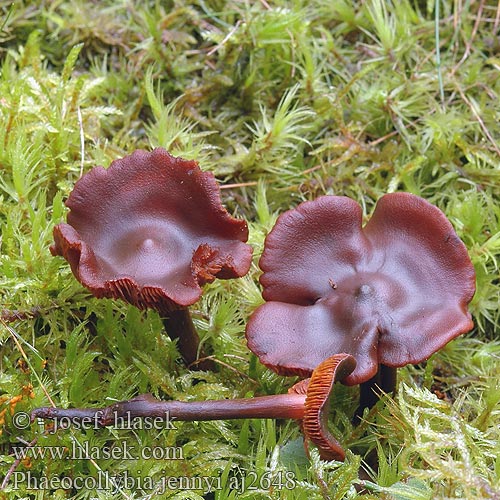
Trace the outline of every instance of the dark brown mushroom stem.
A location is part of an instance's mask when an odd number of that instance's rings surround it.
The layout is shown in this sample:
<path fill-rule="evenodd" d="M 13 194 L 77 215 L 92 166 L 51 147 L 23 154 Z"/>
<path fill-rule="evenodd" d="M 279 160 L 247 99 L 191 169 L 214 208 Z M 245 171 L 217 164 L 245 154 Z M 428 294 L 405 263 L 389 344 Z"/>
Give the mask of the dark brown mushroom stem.
<path fill-rule="evenodd" d="M 327 359 L 315 369 L 310 379 L 300 382 L 290 389 L 289 393 L 251 398 L 228 400 L 188 401 L 161 401 L 148 394 L 140 395 L 130 400 L 119 402 L 104 408 L 65 409 L 46 407 L 35 409 L 31 415 L 32 420 L 38 419 L 65 420 L 69 422 L 80 422 L 84 419 L 89 423 L 102 427 L 116 425 L 124 420 L 131 421 L 141 418 L 161 418 L 173 421 L 218 420 L 252 418 L 272 418 L 300 420 L 305 437 L 317 446 L 321 457 L 326 460 L 343 460 L 345 456 L 344 450 L 327 429 L 330 397 L 334 383 L 346 377 L 354 370 L 356 363 L 353 357 L 347 354 L 338 354 Z"/>
<path fill-rule="evenodd" d="M 160 315 L 166 332 L 170 339 L 177 342 L 178 349 L 183 359 L 188 367 L 195 370 L 215 370 L 215 363 L 210 359 L 205 359 L 206 353 L 199 347 L 200 341 L 198 333 L 193 323 L 191 315 L 188 308 L 183 308 L 170 311 Z"/>
<path fill-rule="evenodd" d="M 99 427 L 112 426 L 124 419 L 130 420 L 138 418 L 164 418 L 168 415 L 168 419 L 181 421 L 238 419 L 251 418 L 288 418 L 299 419 L 303 418 L 306 395 L 298 394 L 283 394 L 244 399 L 196 401 L 159 401 L 150 394 L 142 394 L 130 400 L 119 402 L 104 408 L 68 409 L 63 409 L 47 407 L 34 410 L 32 414 L 32 418 L 65 419 L 78 421 L 84 418 L 88 421 L 96 422 Z"/>
<path fill-rule="evenodd" d="M 379 400 L 381 394 L 394 394 L 396 388 L 397 378 L 397 368 L 390 367 L 381 364 L 376 375 L 367 381 L 360 384 L 360 390 L 359 405 L 355 413 L 355 421 L 362 416 L 365 409 L 368 408 L 372 408 Z"/>

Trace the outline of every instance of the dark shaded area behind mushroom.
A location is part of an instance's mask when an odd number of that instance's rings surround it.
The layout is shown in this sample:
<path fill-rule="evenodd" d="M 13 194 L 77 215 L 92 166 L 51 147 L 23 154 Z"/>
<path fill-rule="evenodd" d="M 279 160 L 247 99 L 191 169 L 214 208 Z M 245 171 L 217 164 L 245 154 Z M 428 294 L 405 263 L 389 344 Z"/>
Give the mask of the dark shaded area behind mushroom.
<path fill-rule="evenodd" d="M 168 333 L 179 342 L 179 348 L 188 365 L 196 360 L 199 341 L 187 308 L 201 297 L 203 285 L 217 278 L 229 279 L 246 275 L 251 262 L 252 248 L 246 244 L 248 233 L 246 222 L 232 217 L 221 204 L 220 191 L 213 174 L 201 170 L 196 162 L 173 157 L 161 147 L 149 152 L 139 150 L 124 158 L 112 162 L 108 169 L 95 167 L 78 181 L 66 203 L 70 210 L 66 222 L 54 227 L 55 244 L 50 248 L 53 255 L 61 255 L 68 261 L 75 276 L 96 297 L 121 298 L 141 309 L 150 308 L 157 310 L 164 319 Z"/>
<path fill-rule="evenodd" d="M 249 347 L 264 364 L 280 374 L 308 376 L 320 362 L 336 353 L 345 352 L 356 357 L 357 367 L 343 382 L 348 385 L 378 383 L 385 392 L 393 391 L 395 382 L 394 369 L 409 364 L 422 362 L 455 337 L 474 327 L 467 307 L 475 292 L 475 272 L 466 248 L 443 213 L 436 207 L 419 197 L 408 193 L 385 194 L 379 201 L 369 221 L 363 229 L 361 206 L 347 197 L 325 196 L 309 202 L 305 202 L 281 215 L 266 240 L 260 266 L 264 272 L 261 278 L 265 303 L 254 312 L 248 323 L 246 333 Z"/>

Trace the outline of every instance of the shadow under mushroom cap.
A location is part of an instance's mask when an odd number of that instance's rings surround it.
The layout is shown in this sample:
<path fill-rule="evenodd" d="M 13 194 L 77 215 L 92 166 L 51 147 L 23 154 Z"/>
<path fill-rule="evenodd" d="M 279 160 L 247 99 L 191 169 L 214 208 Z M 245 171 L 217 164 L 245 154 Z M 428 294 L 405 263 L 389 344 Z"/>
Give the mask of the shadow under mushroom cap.
<path fill-rule="evenodd" d="M 349 385 L 364 382 L 376 374 L 379 364 L 396 367 L 423 361 L 455 337 L 474 327 L 467 307 L 475 292 L 475 273 L 466 248 L 443 213 L 425 200 L 409 193 L 386 194 L 379 200 L 370 220 L 363 229 L 361 206 L 347 197 L 324 196 L 310 202 L 305 202 L 281 215 L 266 240 L 260 266 L 264 272 L 261 278 L 265 303 L 254 312 L 248 323 L 246 333 L 249 347 L 263 363 L 281 374 L 309 376 L 319 363 L 335 353 L 343 352 L 354 355 L 358 366 L 343 382 Z"/>
<path fill-rule="evenodd" d="M 245 221 L 232 218 L 221 204 L 220 191 L 213 174 L 201 171 L 196 162 L 174 157 L 161 147 L 149 152 L 139 150 L 124 158 L 113 161 L 107 170 L 97 166 L 78 181 L 66 203 L 70 210 L 66 223 L 61 223 L 54 228 L 55 244 L 50 248 L 53 255 L 61 255 L 69 262 L 76 278 L 97 297 L 122 298 L 141 308 L 150 307 L 160 310 L 189 306 L 200 298 L 202 285 L 215 279 L 240 277 L 247 273 L 251 263 L 252 249 L 247 243 L 248 229 Z"/>

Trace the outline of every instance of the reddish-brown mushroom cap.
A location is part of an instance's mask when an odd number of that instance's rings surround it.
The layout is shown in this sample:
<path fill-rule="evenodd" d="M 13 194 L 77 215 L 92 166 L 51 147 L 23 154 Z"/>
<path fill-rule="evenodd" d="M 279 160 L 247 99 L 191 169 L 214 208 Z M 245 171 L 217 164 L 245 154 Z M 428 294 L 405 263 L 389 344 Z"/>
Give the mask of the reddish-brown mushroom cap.
<path fill-rule="evenodd" d="M 475 291 L 475 273 L 466 248 L 443 213 L 436 207 L 419 197 L 408 193 L 394 193 L 383 196 L 379 201 L 368 223 L 363 229 L 361 208 L 356 202 L 346 197 L 326 196 L 304 203 L 280 216 L 275 226 L 267 237 L 260 265 L 264 273 L 261 278 L 265 303 L 256 310 L 249 320 L 246 333 L 249 347 L 263 363 L 281 374 L 309 375 L 320 362 L 339 351 L 351 354 L 356 358 L 357 368 L 343 382 L 349 385 L 365 382 L 376 374 L 379 363 L 393 368 L 423 361 L 455 337 L 474 327 L 467 307 Z"/>
<path fill-rule="evenodd" d="M 97 166 L 78 181 L 66 203 L 70 210 L 66 223 L 61 223 L 54 228 L 55 244 L 50 248 L 53 255 L 62 255 L 69 263 L 77 279 L 97 297 L 122 298 L 141 308 L 149 307 L 164 311 L 193 304 L 200 298 L 203 284 L 218 278 L 233 278 L 245 275 L 251 265 L 252 248 L 246 244 L 248 233 L 246 222 L 232 217 L 221 204 L 220 191 L 213 174 L 201 170 L 196 162 L 174 157 L 161 147 L 149 152 L 138 150 L 129 156 L 112 162 L 108 169 Z"/>

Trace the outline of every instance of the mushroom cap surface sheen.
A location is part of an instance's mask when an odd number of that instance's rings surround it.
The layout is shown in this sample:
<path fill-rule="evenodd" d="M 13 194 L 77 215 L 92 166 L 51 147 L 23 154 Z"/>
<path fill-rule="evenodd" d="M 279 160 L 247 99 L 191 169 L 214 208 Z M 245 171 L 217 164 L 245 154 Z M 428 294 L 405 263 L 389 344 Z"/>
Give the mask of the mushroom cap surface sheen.
<path fill-rule="evenodd" d="M 407 193 L 391 193 L 381 197 L 367 224 L 362 227 L 362 211 L 360 205 L 350 198 L 338 196 L 323 196 L 313 201 L 307 201 L 281 215 L 267 237 L 260 264 L 263 274 L 260 279 L 266 303 L 257 308 L 248 322 L 246 333 L 249 348 L 259 357 L 261 362 L 280 374 L 309 376 L 319 363 L 337 353 L 348 353 L 356 358 L 357 368 L 342 381 L 350 386 L 368 380 L 376 374 L 379 364 L 395 367 L 418 363 L 426 359 L 455 337 L 472 329 L 473 324 L 467 307 L 475 292 L 475 272 L 466 248 L 441 210 L 420 197 Z"/>
<path fill-rule="evenodd" d="M 252 248 L 247 244 L 248 230 L 246 222 L 232 217 L 221 204 L 220 191 L 213 174 L 201 170 L 196 162 L 172 156 L 164 149 L 158 148 L 150 152 L 139 150 L 124 158 L 113 161 L 108 168 L 96 167 L 78 180 L 66 203 L 70 210 L 66 223 L 58 224 L 54 229 L 54 244 L 51 248 L 52 254 L 63 256 L 69 263 L 77 279 L 97 297 L 121 298 L 141 308 L 151 307 L 163 312 L 193 304 L 201 297 L 203 284 L 218 278 L 233 278 L 245 275 L 251 265 Z"/>

